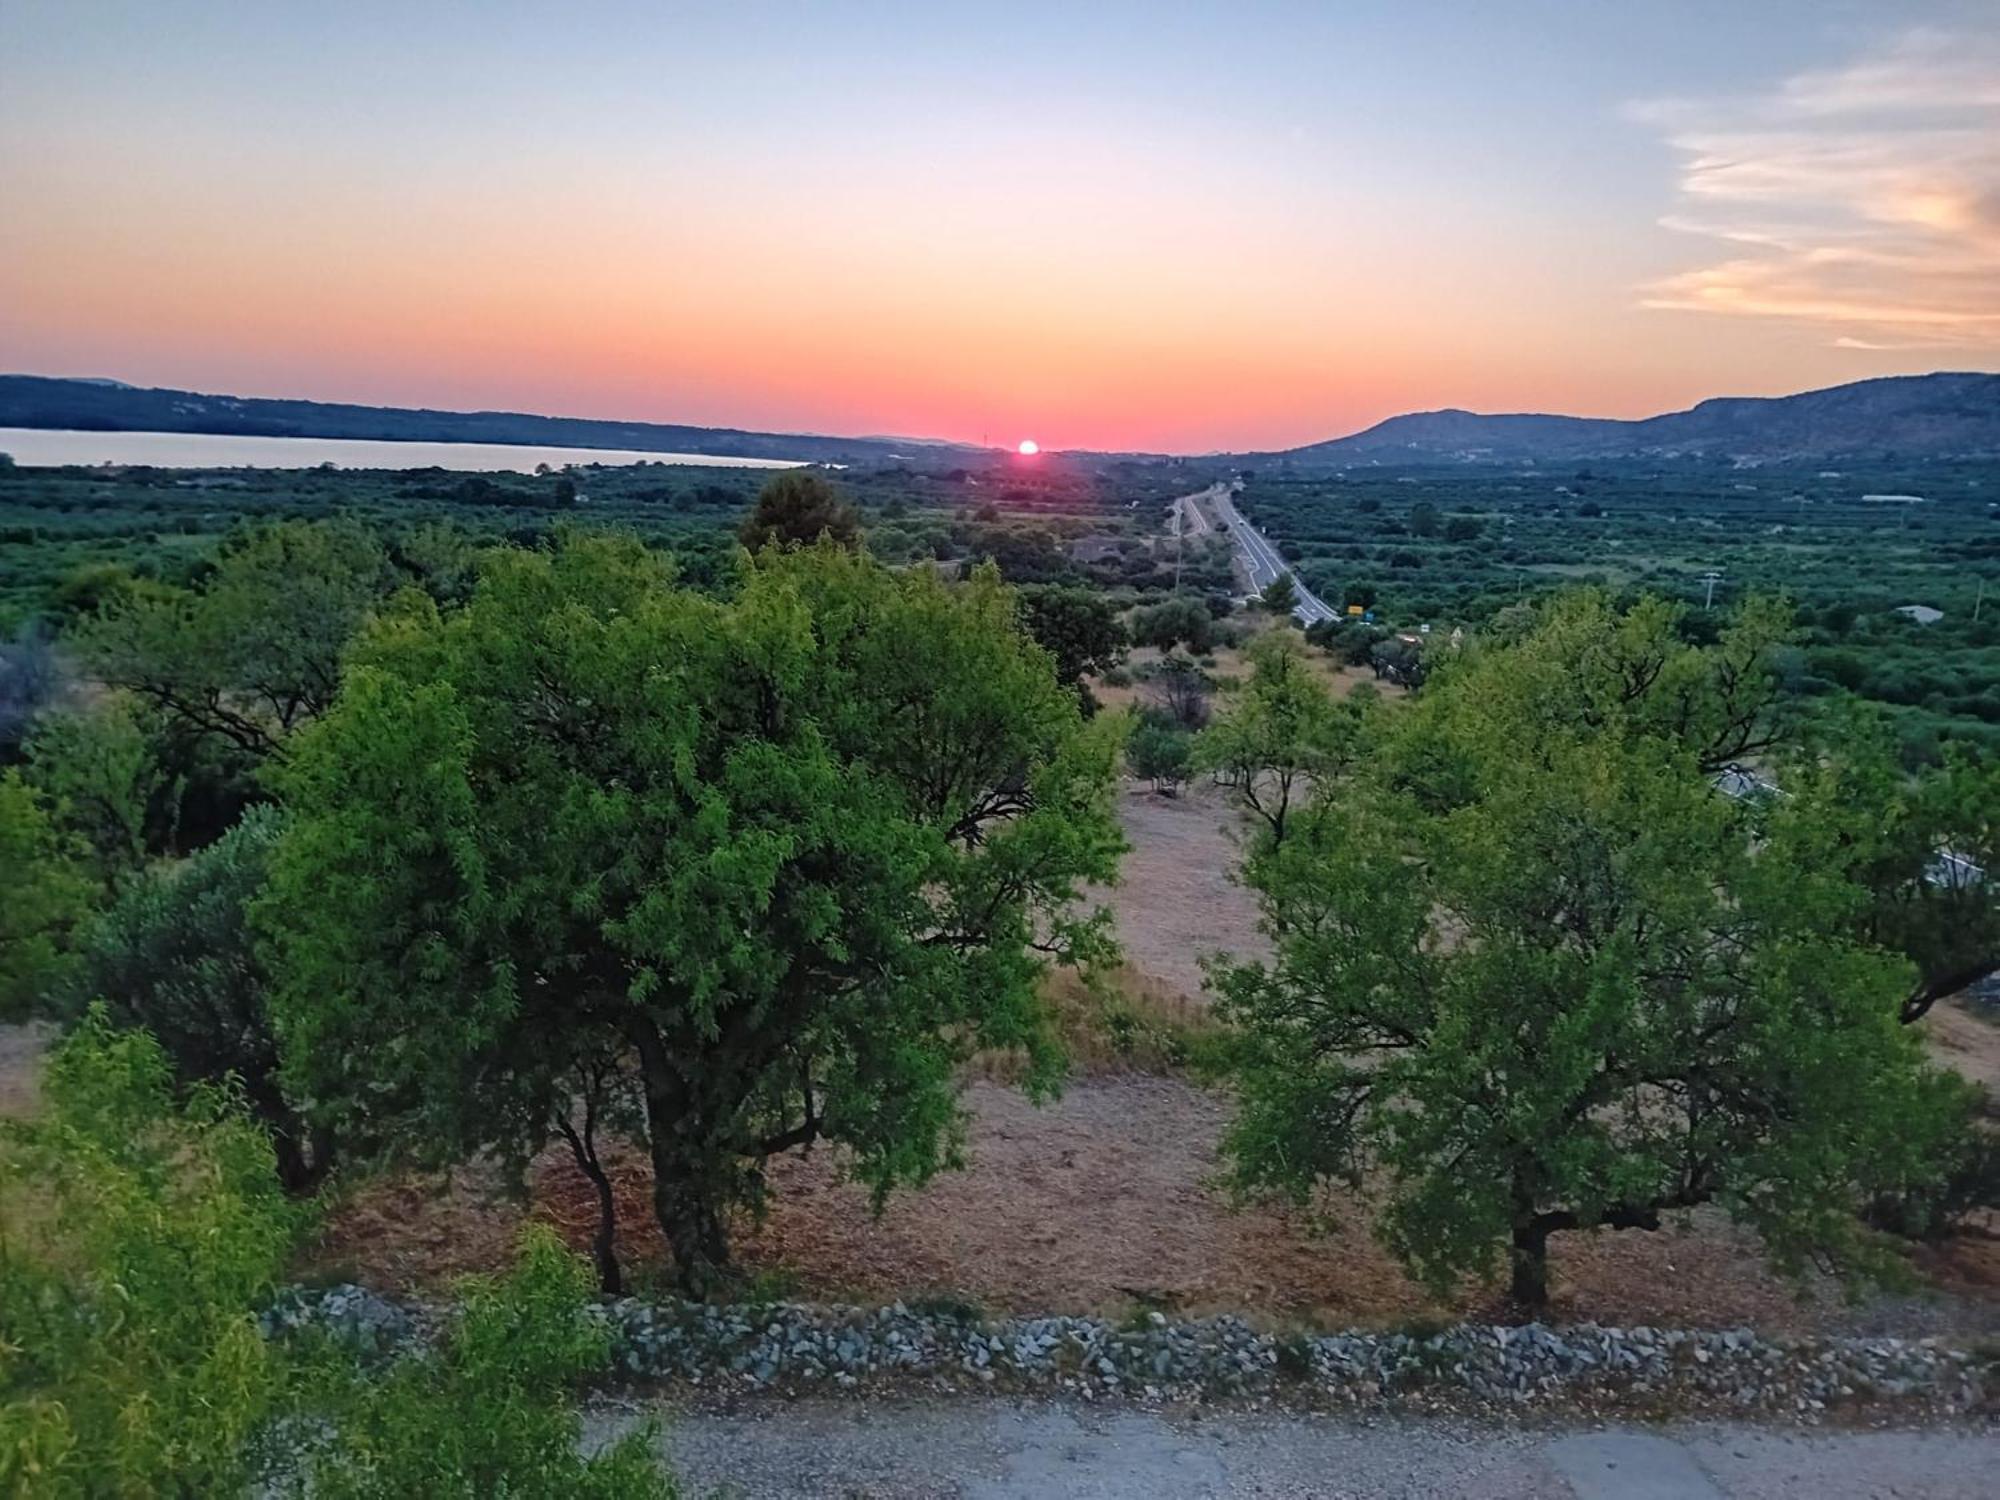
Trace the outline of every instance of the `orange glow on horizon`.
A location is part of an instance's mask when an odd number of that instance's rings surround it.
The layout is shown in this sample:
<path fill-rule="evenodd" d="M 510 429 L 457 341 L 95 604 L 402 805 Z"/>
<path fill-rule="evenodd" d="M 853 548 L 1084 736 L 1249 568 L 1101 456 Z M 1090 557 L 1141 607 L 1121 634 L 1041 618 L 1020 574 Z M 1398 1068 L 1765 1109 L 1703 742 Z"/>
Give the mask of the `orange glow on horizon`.
<path fill-rule="evenodd" d="M 1040 451 L 1040 447 L 1034 439 L 1024 439 L 1019 443 L 1017 451 L 1020 456 L 1027 457 L 1036 456 Z"/>

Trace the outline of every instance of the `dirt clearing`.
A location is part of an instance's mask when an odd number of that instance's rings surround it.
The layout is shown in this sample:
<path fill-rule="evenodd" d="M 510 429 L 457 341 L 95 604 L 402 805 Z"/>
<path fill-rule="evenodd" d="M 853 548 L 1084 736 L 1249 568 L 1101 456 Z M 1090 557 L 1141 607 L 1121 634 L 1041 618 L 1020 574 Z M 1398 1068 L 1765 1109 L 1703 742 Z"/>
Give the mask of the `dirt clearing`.
<path fill-rule="evenodd" d="M 1203 996 L 1202 956 L 1220 950 L 1242 957 L 1269 957 L 1272 947 L 1257 927 L 1256 897 L 1233 879 L 1245 825 L 1228 792 L 1199 780 L 1172 797 L 1156 795 L 1140 783 L 1129 784 L 1120 799 L 1120 817 L 1131 845 L 1117 887 L 1093 890 L 1089 898 L 1112 906 L 1128 963 L 1192 999 Z"/>

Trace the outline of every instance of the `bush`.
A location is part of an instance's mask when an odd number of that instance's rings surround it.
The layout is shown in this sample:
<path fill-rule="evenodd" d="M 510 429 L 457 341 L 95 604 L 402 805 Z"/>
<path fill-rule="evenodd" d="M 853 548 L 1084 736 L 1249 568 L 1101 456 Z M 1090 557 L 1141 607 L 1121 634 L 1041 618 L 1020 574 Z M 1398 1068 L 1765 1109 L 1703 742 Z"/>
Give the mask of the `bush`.
<path fill-rule="evenodd" d="M 403 1358 L 378 1373 L 343 1349 L 325 1343 L 306 1361 L 302 1409 L 330 1438 L 303 1453 L 290 1491 L 322 1500 L 425 1496 L 672 1497 L 676 1490 L 651 1457 L 652 1429 L 643 1428 L 588 1459 L 579 1454 L 580 1425 L 570 1398 L 577 1383 L 609 1362 L 611 1330 L 587 1313 L 592 1274 L 544 1225 L 525 1233 L 517 1267 L 505 1280 L 477 1279 L 461 1284 L 459 1321 L 439 1349 Z"/>
<path fill-rule="evenodd" d="M 1477 539 L 1483 533 L 1483 523 L 1478 517 L 1466 515 L 1454 515 L 1446 521 L 1443 534 L 1447 541 L 1462 543 Z"/>
<path fill-rule="evenodd" d="M 251 1313 L 280 1270 L 296 1223 L 279 1190 L 266 1141 L 223 1090 L 204 1087 L 179 1108 L 171 1103 L 167 1058 L 144 1034 L 119 1033 L 98 1009 L 54 1055 L 45 1078 L 46 1115 L 34 1121 L 0 1123 L 0 1279 L 0 1492 L 11 1494 L 242 1494 L 255 1476 L 254 1442 L 280 1411 L 284 1378 Z"/>
<path fill-rule="evenodd" d="M 1982 1091 L 1953 1077 L 1939 1077 L 1932 1086 L 1960 1095 L 1958 1108 L 1920 1117 L 1943 1126 L 1938 1136 L 1924 1143 L 1924 1158 L 1940 1165 L 1934 1177 L 1878 1195 L 1870 1204 L 1867 1216 L 1871 1225 L 1900 1237 L 1935 1243 L 1962 1229 L 1973 1216 L 2000 1208 L 2000 1135 L 1981 1121 L 1987 1102 Z"/>
<path fill-rule="evenodd" d="M 270 981 L 256 950 L 247 909 L 263 890 L 270 856 L 283 828 L 275 808 L 253 808 L 236 828 L 180 865 L 155 868 L 136 878 L 85 935 L 71 989 L 77 1001 L 103 1000 L 117 1024 L 148 1029 L 163 1048 L 181 1087 L 238 1079 L 251 1112 L 273 1134 L 281 1180 L 293 1190 L 314 1186 L 331 1166 L 331 1136 L 309 1128 L 279 1085 L 279 1048 L 266 1010 Z"/>
<path fill-rule="evenodd" d="M 50 1496 L 263 1494 L 323 1497 L 480 1496 L 671 1497 L 672 1482 L 652 1463 L 645 1431 L 585 1459 L 570 1389 L 608 1358 L 608 1332 L 585 1309 L 589 1273 L 543 1229 L 526 1240 L 519 1269 L 504 1281 L 469 1284 L 460 1321 L 441 1349 L 380 1367 L 326 1336 L 297 1349 L 265 1341 L 255 1311 L 268 1300 L 302 1221 L 279 1190 L 267 1141 L 227 1089 L 203 1086 L 175 1105 L 166 1055 L 145 1033 L 117 1031 L 98 1007 L 57 1051 L 48 1069 L 44 1115 L 0 1123 L 0 1322 L 0 1493 Z"/>
<path fill-rule="evenodd" d="M 1205 604 L 1193 599 L 1175 598 L 1136 611 L 1131 621 L 1131 634 L 1135 642 L 1156 647 L 1164 651 L 1183 645 L 1196 654 L 1210 649 L 1213 641 L 1213 617 Z"/>
<path fill-rule="evenodd" d="M 59 825 L 43 798 L 13 768 L 0 773 L 0 1018 L 14 1018 L 33 1010 L 61 980 L 70 964 L 72 935 L 90 914 L 95 887 L 87 872 L 81 841 Z"/>
<path fill-rule="evenodd" d="M 1150 781 L 1155 791 L 1171 795 L 1186 778 L 1192 763 L 1192 735 L 1170 721 L 1149 715 L 1142 716 L 1131 732 L 1126 745 L 1127 764 L 1133 773 Z"/>

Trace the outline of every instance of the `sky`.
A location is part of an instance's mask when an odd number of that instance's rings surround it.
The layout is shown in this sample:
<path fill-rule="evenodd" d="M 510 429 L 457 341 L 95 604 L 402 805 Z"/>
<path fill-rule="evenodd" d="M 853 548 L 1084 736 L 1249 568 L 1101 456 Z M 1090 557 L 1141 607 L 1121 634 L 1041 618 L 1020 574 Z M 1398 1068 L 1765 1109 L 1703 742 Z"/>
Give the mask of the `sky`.
<path fill-rule="evenodd" d="M 2000 367 L 2000 0 L 1684 0 L 1651 6 L 1587 0 L 1237 0 L 1226 3 L 610 3 L 0 0 L 0 369 L 240 394 L 832 432 L 1169 452 L 1270 449 L 1337 436 L 1401 411 L 1450 406 L 1636 417 L 1720 394 L 1776 394 L 1876 375 Z"/>

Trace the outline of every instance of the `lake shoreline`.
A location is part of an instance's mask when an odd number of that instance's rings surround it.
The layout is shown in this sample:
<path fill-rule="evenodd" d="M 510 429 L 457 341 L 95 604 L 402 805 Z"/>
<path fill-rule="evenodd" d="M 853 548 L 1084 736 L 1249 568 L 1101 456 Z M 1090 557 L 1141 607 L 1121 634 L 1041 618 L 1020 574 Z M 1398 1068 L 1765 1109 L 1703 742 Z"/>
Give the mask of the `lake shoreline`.
<path fill-rule="evenodd" d="M 543 464 L 552 470 L 585 466 L 626 467 L 647 464 L 728 468 L 782 469 L 807 466 L 809 461 L 722 455 L 548 445 L 203 433 L 135 429 L 114 430 L 0 427 L 0 450 L 22 467 L 153 467 L 169 469 L 318 469 L 330 464 L 340 469 L 397 471 L 430 468 L 469 472 L 534 472 Z"/>

